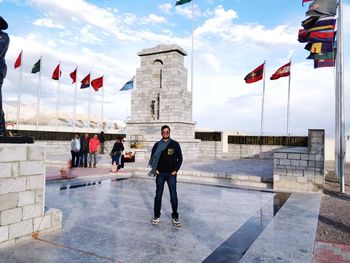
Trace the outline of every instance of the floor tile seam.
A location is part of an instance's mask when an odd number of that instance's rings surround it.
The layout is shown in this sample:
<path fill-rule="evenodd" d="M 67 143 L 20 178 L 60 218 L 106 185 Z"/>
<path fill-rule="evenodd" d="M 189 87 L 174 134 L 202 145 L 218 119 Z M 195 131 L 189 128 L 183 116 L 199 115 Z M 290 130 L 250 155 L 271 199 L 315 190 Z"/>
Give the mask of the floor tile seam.
<path fill-rule="evenodd" d="M 264 205 L 260 206 L 260 208 L 256 210 L 255 211 L 245 222 L 236 228 L 236 230 L 219 246 L 214 250 L 213 249 L 212 253 L 207 256 L 204 260 L 205 260 L 211 257 L 215 252 L 215 251 L 220 250 L 222 246 L 225 246 L 225 242 L 227 242 L 233 235 L 238 234 L 238 233 L 248 222 L 256 220 L 256 218 L 260 218 L 259 211 L 261 211 L 268 206 L 268 203 L 273 202 L 274 198 L 274 196 L 272 196 L 271 199 L 267 200 Z M 249 250 L 253 245 L 258 238 L 262 235 L 269 225 L 273 222 L 274 218 L 273 218 L 264 226 L 262 231 L 256 235 L 256 237 L 252 243 L 250 244 L 244 254 L 240 258 L 241 260 L 244 256 Z M 284 206 L 287 201 L 288 201 L 289 197 L 288 197 L 284 204 L 283 204 L 281 208 Z"/>

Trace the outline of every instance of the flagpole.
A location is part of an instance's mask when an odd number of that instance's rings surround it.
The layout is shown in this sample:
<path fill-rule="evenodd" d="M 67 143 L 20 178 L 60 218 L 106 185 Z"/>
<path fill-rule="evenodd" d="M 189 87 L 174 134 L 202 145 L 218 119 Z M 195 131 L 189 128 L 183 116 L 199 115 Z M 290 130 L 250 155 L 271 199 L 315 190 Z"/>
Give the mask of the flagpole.
<path fill-rule="evenodd" d="M 17 107 L 16 125 L 17 129 L 19 129 L 20 115 L 20 108 L 21 102 L 20 104 L 21 98 L 21 91 L 22 81 L 23 63 L 23 50 L 21 50 L 21 64 L 20 68 L 19 77 L 18 94 Z"/>
<path fill-rule="evenodd" d="M 37 94 L 37 106 L 36 123 L 36 128 L 38 131 L 39 122 L 40 106 L 41 89 L 41 77 L 42 65 L 41 67 L 42 63 L 42 56 L 40 56 L 40 65 L 38 85 Z"/>
<path fill-rule="evenodd" d="M 192 3 L 192 35 L 191 52 L 191 100 L 192 104 L 191 115 L 191 119 L 193 122 L 193 113 L 194 109 L 193 104 L 193 86 L 194 82 L 193 78 L 194 72 L 194 1 L 196 0 L 193 0 Z"/>
<path fill-rule="evenodd" d="M 60 77 L 61 65 L 61 61 L 59 61 L 58 68 L 59 69 L 58 72 L 58 83 L 56 99 L 56 123 L 55 128 L 57 132 L 58 127 L 59 117 L 59 108 L 60 92 Z"/>
<path fill-rule="evenodd" d="M 263 91 L 262 102 L 261 119 L 260 136 L 264 135 L 263 134 L 263 128 L 264 106 L 265 89 L 265 68 L 266 60 L 264 60 L 263 78 Z"/>
<path fill-rule="evenodd" d="M 88 129 L 90 132 L 90 116 L 91 100 L 91 82 L 88 84 L 90 84 L 89 86 L 89 90 L 88 105 Z M 90 80 L 91 78 L 91 72 L 89 73 L 90 75 Z"/>
<path fill-rule="evenodd" d="M 101 131 L 103 131 L 103 122 L 104 108 L 104 87 L 102 87 L 102 98 L 101 113 Z"/>
<path fill-rule="evenodd" d="M 77 91 L 77 82 L 78 76 L 77 78 L 78 72 L 78 66 L 76 69 L 75 85 L 74 101 L 74 108 L 73 119 L 73 123 L 72 127 L 73 131 L 75 130 L 76 118 L 76 107 Z"/>
<path fill-rule="evenodd" d="M 289 72 L 288 89 L 288 94 L 287 111 L 287 136 L 290 136 L 289 126 L 290 112 L 290 92 L 291 76 L 291 63 L 292 61 L 290 60 Z"/>
<path fill-rule="evenodd" d="M 338 10 L 337 33 L 337 47 L 336 70 L 336 74 L 337 78 L 336 85 L 337 98 L 336 105 L 338 115 L 336 118 L 336 122 L 338 122 L 338 133 L 336 133 L 336 142 L 338 140 L 338 144 L 339 148 L 336 154 L 336 160 L 335 160 L 338 165 L 338 177 L 340 181 L 340 190 L 343 194 L 345 191 L 344 164 L 345 156 L 345 128 L 344 105 L 344 84 L 343 65 L 344 61 L 343 50 L 343 26 L 343 13 L 342 0 L 338 0 Z"/>

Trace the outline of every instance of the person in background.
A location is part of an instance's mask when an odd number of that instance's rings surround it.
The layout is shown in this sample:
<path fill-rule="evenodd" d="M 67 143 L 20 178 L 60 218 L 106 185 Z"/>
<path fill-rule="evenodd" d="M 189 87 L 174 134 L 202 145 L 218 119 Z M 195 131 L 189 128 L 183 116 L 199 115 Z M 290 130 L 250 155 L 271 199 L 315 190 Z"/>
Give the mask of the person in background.
<path fill-rule="evenodd" d="M 100 154 L 104 154 L 105 148 L 105 136 L 103 131 L 102 130 L 99 136 L 100 146 Z"/>
<path fill-rule="evenodd" d="M 80 157 L 81 143 L 79 134 L 75 134 L 74 138 L 71 141 L 71 148 L 72 164 L 72 168 L 78 167 L 79 165 Z"/>
<path fill-rule="evenodd" d="M 89 150 L 89 144 L 90 138 L 88 133 L 86 133 L 84 137 L 81 140 L 80 160 L 80 167 L 88 168 L 87 167 L 87 162 Z"/>
<path fill-rule="evenodd" d="M 90 140 L 89 143 L 89 168 L 91 168 L 92 164 L 92 158 L 94 158 L 94 160 L 93 167 L 96 168 L 96 158 L 97 152 L 100 146 L 100 142 L 96 133 Z"/>
<path fill-rule="evenodd" d="M 112 158 L 112 165 L 114 165 L 114 162 L 117 166 L 117 170 L 119 170 L 121 166 L 121 162 L 122 152 L 124 151 L 124 147 L 121 141 L 122 139 L 121 137 L 117 137 L 112 150 L 110 154 Z"/>

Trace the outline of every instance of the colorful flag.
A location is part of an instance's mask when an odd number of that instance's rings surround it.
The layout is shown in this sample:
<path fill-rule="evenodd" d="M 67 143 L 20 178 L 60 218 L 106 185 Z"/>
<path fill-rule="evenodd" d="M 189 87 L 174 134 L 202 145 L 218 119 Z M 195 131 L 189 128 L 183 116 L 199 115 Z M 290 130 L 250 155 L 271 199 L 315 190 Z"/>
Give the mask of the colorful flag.
<path fill-rule="evenodd" d="M 15 69 L 21 66 L 22 62 L 22 52 L 24 51 L 21 51 L 15 62 L 14 67 Z"/>
<path fill-rule="evenodd" d="M 317 31 L 311 32 L 307 34 L 307 38 L 308 42 L 312 43 L 323 42 L 334 42 L 335 34 L 336 34 L 334 30 L 320 30 L 322 31 Z"/>
<path fill-rule="evenodd" d="M 307 41 L 307 31 L 304 29 L 299 29 L 298 37 L 298 41 L 301 43 L 306 43 Z"/>
<path fill-rule="evenodd" d="M 336 15 L 337 1 L 338 0 L 314 0 L 313 3 L 311 3 L 307 12 L 306 13 L 307 16 L 315 16 L 332 15 Z"/>
<path fill-rule="evenodd" d="M 124 84 L 124 86 L 119 90 L 121 91 L 125 91 L 133 89 L 135 76 L 134 77 Z"/>
<path fill-rule="evenodd" d="M 314 62 L 314 68 L 317 69 L 315 68 L 326 67 L 334 67 L 335 65 L 335 60 L 333 59 L 328 59 L 322 60 L 324 59 L 319 60 L 315 59 Z"/>
<path fill-rule="evenodd" d="M 244 79 L 246 83 L 253 83 L 258 81 L 262 79 L 263 77 L 264 67 L 265 63 L 262 64 L 247 75 L 246 76 Z"/>
<path fill-rule="evenodd" d="M 323 30 L 328 29 L 335 29 L 335 24 L 336 20 L 335 20 L 334 16 L 322 16 L 324 17 L 319 17 L 313 24 L 309 26 L 308 31 L 308 32 L 315 31 Z M 314 16 L 313 18 L 315 18 Z"/>
<path fill-rule="evenodd" d="M 302 4 L 304 7 L 304 3 L 307 2 L 314 1 L 312 0 L 302 0 Z"/>
<path fill-rule="evenodd" d="M 31 73 L 36 74 L 34 73 L 40 72 L 41 63 L 41 59 L 39 59 L 33 66 L 31 72 Z"/>
<path fill-rule="evenodd" d="M 286 64 L 281 67 L 271 76 L 270 80 L 275 80 L 280 78 L 281 77 L 285 77 L 290 75 L 290 72 L 291 62 L 290 62 Z"/>
<path fill-rule="evenodd" d="M 83 78 L 81 82 L 81 86 L 80 89 L 82 89 L 90 87 L 90 73 L 85 77 Z"/>
<path fill-rule="evenodd" d="M 333 50 L 335 51 L 323 53 L 310 53 L 310 55 L 306 58 L 309 59 L 324 60 L 335 59 L 336 57 L 336 49 Z"/>
<path fill-rule="evenodd" d="M 336 45 L 336 42 L 319 42 L 315 43 L 309 43 L 303 48 L 313 53 L 323 53 L 332 52 Z"/>
<path fill-rule="evenodd" d="M 72 80 L 72 84 L 76 82 L 77 72 L 77 68 L 72 72 L 71 71 L 70 76 Z"/>
<path fill-rule="evenodd" d="M 306 19 L 307 20 L 302 21 L 301 25 L 302 25 L 304 29 L 307 29 L 314 25 L 319 18 L 320 17 L 310 17 Z"/>
<path fill-rule="evenodd" d="M 98 78 L 97 78 L 91 81 L 91 85 L 96 92 L 100 89 L 99 88 L 103 87 L 103 76 Z"/>
<path fill-rule="evenodd" d="M 62 73 L 60 69 L 60 64 L 58 64 L 55 69 L 52 75 L 52 79 L 55 80 L 59 80 L 60 77 Z"/>
<path fill-rule="evenodd" d="M 177 0 L 175 5 L 177 6 L 178 5 L 182 5 L 190 2 L 193 0 Z"/>

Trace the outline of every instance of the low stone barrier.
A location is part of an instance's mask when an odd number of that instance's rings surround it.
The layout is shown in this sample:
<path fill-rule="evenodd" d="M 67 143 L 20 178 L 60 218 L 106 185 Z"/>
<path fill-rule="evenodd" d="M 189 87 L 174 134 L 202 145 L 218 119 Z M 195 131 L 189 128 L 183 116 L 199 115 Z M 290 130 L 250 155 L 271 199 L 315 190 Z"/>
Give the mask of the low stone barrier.
<path fill-rule="evenodd" d="M 45 155 L 45 148 L 41 146 L 31 145 L 0 144 L 0 241 L 0 247 L 14 244 L 19 241 L 37 236 L 39 233 L 61 228 L 62 224 L 62 214 L 61 210 L 51 208 L 46 210 L 44 206 L 45 202 L 45 167 L 44 163 Z"/>
<path fill-rule="evenodd" d="M 323 190 L 324 176 L 324 151 L 325 135 L 324 130 L 316 130 L 310 129 L 308 133 L 308 147 L 299 147 L 277 150 L 274 153 L 274 166 L 273 185 L 274 189 L 279 190 L 304 191 L 310 191 L 315 192 Z"/>

